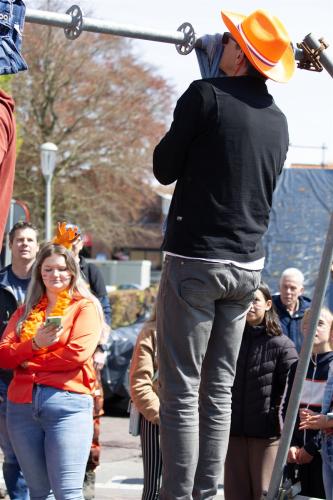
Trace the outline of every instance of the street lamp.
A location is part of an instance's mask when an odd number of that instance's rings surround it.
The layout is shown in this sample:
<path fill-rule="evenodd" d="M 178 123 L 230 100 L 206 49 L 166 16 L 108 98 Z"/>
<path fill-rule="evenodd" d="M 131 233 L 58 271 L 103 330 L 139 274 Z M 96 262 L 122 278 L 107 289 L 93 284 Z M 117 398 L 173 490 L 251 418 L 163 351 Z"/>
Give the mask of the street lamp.
<path fill-rule="evenodd" d="M 42 173 L 44 177 L 46 186 L 45 199 L 45 238 L 48 242 L 51 238 L 51 227 L 52 223 L 51 220 L 52 216 L 51 214 L 52 210 L 51 185 L 53 174 L 55 167 L 58 148 L 55 144 L 48 142 L 43 144 L 42 144 L 40 148 L 41 152 L 41 167 Z"/>

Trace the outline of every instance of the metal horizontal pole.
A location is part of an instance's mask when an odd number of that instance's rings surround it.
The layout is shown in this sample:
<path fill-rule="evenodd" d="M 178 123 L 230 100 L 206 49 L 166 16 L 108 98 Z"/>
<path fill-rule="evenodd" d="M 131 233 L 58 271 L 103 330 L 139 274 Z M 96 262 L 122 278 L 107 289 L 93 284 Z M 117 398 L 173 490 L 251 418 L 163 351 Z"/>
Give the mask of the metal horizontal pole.
<path fill-rule="evenodd" d="M 106 21 L 91 18 L 83 17 L 82 27 L 82 31 L 94 32 L 97 33 L 110 34 L 127 37 L 161 42 L 173 44 L 181 44 L 187 41 L 187 35 L 180 31 L 162 31 L 151 28 L 143 28 L 132 25 L 121 25 Z M 25 18 L 26 22 L 50 26 L 66 28 L 71 28 L 72 24 L 72 16 L 68 14 L 64 14 L 47 11 L 31 9 L 27 9 Z"/>
<path fill-rule="evenodd" d="M 79 37 L 82 31 L 116 35 L 126 37 L 175 44 L 178 52 L 183 55 L 189 54 L 195 46 L 197 37 L 192 25 L 187 22 L 183 23 L 176 31 L 162 31 L 151 28 L 144 28 L 133 25 L 123 25 L 117 24 L 107 21 L 84 17 L 81 9 L 78 5 L 74 5 L 64 14 L 48 11 L 30 9 L 26 9 L 26 22 L 64 28 L 66 37 L 73 40 Z M 301 69 L 314 69 L 321 72 L 323 66 L 327 71 L 333 78 L 333 62 L 331 57 L 326 52 L 327 44 L 322 42 L 322 38 L 317 41 L 311 33 L 302 41 L 306 44 L 305 48 L 306 54 L 304 52 L 304 45 L 297 44 L 294 49 L 295 57 Z M 317 64 L 318 59 L 321 62 Z"/>
<path fill-rule="evenodd" d="M 304 40 L 308 43 L 309 48 L 313 50 L 314 51 L 319 50 L 318 58 L 319 58 L 320 62 L 322 65 L 330 75 L 333 79 L 333 58 L 331 53 L 328 53 L 327 48 L 323 50 L 320 50 L 321 48 L 321 44 L 322 38 L 318 39 L 311 33 L 306 36 Z"/>
<path fill-rule="evenodd" d="M 328 149 L 328 146 L 325 144 L 324 144 L 321 146 L 302 145 L 298 145 L 290 143 L 289 146 L 294 148 L 307 149 L 319 149 L 323 150 L 324 149 Z"/>

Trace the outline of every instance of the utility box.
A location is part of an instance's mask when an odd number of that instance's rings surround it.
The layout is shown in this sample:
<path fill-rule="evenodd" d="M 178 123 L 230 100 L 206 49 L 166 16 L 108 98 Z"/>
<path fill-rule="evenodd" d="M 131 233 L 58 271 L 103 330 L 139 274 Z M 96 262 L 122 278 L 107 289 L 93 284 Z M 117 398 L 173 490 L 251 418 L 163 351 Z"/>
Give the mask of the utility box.
<path fill-rule="evenodd" d="M 94 259 L 85 259 L 89 262 L 93 263 L 101 270 L 106 286 L 135 285 L 142 289 L 149 287 L 151 283 L 151 261 L 147 260 L 133 261 L 124 261 L 108 260 L 102 261 Z"/>

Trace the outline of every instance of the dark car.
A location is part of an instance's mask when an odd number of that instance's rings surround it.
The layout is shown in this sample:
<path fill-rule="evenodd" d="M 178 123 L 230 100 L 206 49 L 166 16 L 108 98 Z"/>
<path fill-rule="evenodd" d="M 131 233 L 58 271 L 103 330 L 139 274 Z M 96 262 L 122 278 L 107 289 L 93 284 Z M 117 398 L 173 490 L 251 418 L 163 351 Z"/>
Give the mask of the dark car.
<path fill-rule="evenodd" d="M 126 413 L 130 397 L 129 384 L 129 368 L 134 348 L 138 335 L 142 328 L 146 320 L 146 316 L 139 318 L 136 322 L 130 325 L 117 328 L 111 332 L 109 337 L 106 363 L 102 371 L 102 382 L 104 393 L 104 409 L 106 413 Z"/>
<path fill-rule="evenodd" d="M 119 290 L 140 290 L 144 289 L 138 284 L 134 283 L 123 283 L 125 284 L 121 284 L 116 288 Z"/>

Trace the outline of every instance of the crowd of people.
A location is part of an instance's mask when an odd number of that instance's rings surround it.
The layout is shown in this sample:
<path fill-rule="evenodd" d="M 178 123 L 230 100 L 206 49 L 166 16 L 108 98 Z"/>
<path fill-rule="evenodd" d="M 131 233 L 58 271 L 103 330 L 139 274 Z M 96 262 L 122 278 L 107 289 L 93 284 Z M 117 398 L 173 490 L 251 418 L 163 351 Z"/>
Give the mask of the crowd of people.
<path fill-rule="evenodd" d="M 205 77 L 192 83 L 177 102 L 171 127 L 153 151 L 154 175 L 161 184 L 176 183 L 164 231 L 164 262 L 155 312 L 138 337 L 130 370 L 131 397 L 141 416 L 140 433 L 144 471 L 143 500 L 194 500 L 215 498 L 224 464 L 225 500 L 260 500 L 268 488 L 302 342 L 309 329 L 309 299 L 304 296 L 304 276 L 299 269 L 289 268 L 281 274 L 278 294 L 273 295 L 260 276 L 265 263 L 262 239 L 268 226 L 273 193 L 286 158 L 289 144 L 287 120 L 267 90 L 266 79 L 287 83 L 295 71 L 294 53 L 287 30 L 277 17 L 260 8 L 247 16 L 226 11 L 220 13 L 228 32 L 211 40 L 217 45 L 201 61 Z M 111 322 L 111 311 L 105 285 L 98 269 L 81 257 L 82 235 L 77 225 L 60 223 L 54 240 L 38 245 L 38 230 L 28 222 L 18 222 L 9 233 L 13 263 L 0 271 L 0 446 L 4 455 L 3 474 L 10 499 L 80 500 L 94 498 L 95 470 L 100 461 L 99 420 L 104 411 L 100 371 L 105 361 L 106 341 Z M 332 312 L 324 308 L 320 315 L 286 467 L 286 477 L 300 480 L 303 495 L 333 500 L 333 425 Z M 6 145 L 0 167 L 0 179 L 7 167 L 6 206 L 12 189 L 15 128 L 11 102 L 5 104 L 0 94 L 0 129 L 6 128 Z M 0 241 L 3 234 L 3 220 L 0 216 Z"/>
<path fill-rule="evenodd" d="M 100 448 L 99 437 L 99 418 L 103 413 L 103 395 L 100 373 L 105 360 L 106 343 L 111 322 L 111 309 L 103 278 L 99 269 L 91 263 L 87 263 L 79 254 L 82 244 L 82 236 L 77 226 L 60 224 L 57 235 L 52 242 L 46 242 L 39 250 L 38 231 L 30 222 L 17 222 L 9 233 L 12 263 L 0 271 L 0 317 L 1 323 L 0 370 L 0 444 L 3 454 L 3 474 L 8 495 L 12 499 L 47 498 L 82 498 L 82 486 L 84 486 L 84 497 L 88 500 L 94 497 L 95 470 L 99 463 Z"/>
<path fill-rule="evenodd" d="M 224 470 L 224 499 L 229 500 L 261 500 L 269 486 L 303 339 L 309 333 L 310 299 L 302 295 L 304 280 L 302 272 L 296 268 L 288 268 L 280 275 L 279 292 L 272 295 L 267 285 L 261 281 L 248 311 L 237 361 L 235 377 L 232 389 L 231 425 Z M 333 499 L 332 479 L 333 433 L 333 400 L 333 313 L 324 306 L 321 311 L 313 344 L 312 354 L 303 389 L 299 409 L 283 477 L 293 483 L 300 482 L 301 495 L 321 499 Z M 160 410 L 159 390 L 157 385 L 159 370 L 157 353 L 156 308 L 138 336 L 131 363 L 130 376 L 131 398 L 141 415 L 140 430 L 144 476 L 143 500 L 154 500 L 159 498 L 162 473 L 162 455 L 159 439 Z M 308 306 L 305 310 L 302 306 L 305 301 Z M 288 329 L 284 328 L 288 316 Z M 277 301 L 280 307 L 275 307 Z"/>
<path fill-rule="evenodd" d="M 96 266 L 88 262 L 79 254 L 82 247 L 82 234 L 75 225 L 60 226 L 57 238 L 39 248 L 37 230 L 30 222 L 18 222 L 10 232 L 12 263 L 0 271 L 0 310 L 2 338 L 0 344 L 1 410 L 0 445 L 4 455 L 3 474 L 9 497 L 13 499 L 48 498 L 80 498 L 82 489 L 85 500 L 94 498 L 94 473 L 100 462 L 99 418 L 103 413 L 103 401 L 100 372 L 104 362 L 107 325 L 111 323 L 111 309 L 102 275 Z M 277 288 L 279 293 L 272 295 L 267 285 L 260 283 L 246 315 L 232 389 L 231 424 L 224 470 L 224 493 L 226 500 L 259 500 L 268 488 L 303 337 L 308 333 L 311 300 L 304 296 L 304 276 L 297 268 L 288 268 L 282 272 Z M 332 408 L 333 377 L 330 373 L 330 365 L 333 360 L 333 314 L 323 307 L 320 316 L 296 424 L 288 456 L 285 474 L 293 480 L 301 480 L 302 494 L 319 498 L 332 498 L 330 429 L 333 425 L 333 417 L 327 418 Z M 141 415 L 140 430 L 144 477 L 143 500 L 160 499 L 163 463 L 160 442 L 160 382 L 157 350 L 157 309 L 155 304 L 150 320 L 146 322 L 138 337 L 132 358 L 130 373 L 131 398 Z M 46 318 L 60 317 L 62 322 L 46 324 Z"/>

